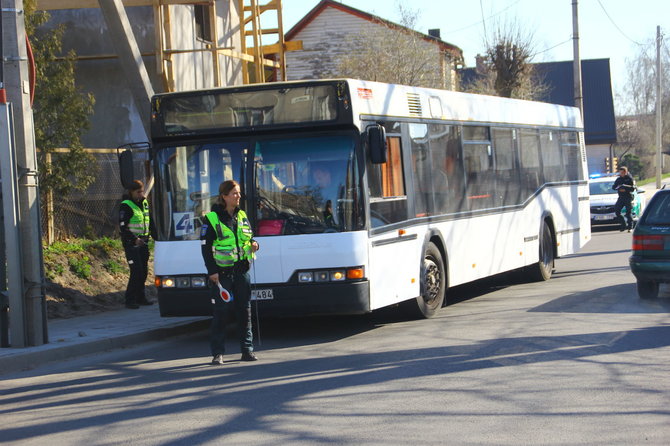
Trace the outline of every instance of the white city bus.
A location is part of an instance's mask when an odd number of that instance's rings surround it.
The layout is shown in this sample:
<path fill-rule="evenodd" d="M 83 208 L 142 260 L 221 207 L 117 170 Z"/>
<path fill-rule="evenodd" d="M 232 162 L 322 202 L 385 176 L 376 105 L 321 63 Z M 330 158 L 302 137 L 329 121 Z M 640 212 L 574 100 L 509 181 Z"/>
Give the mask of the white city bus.
<path fill-rule="evenodd" d="M 152 101 L 152 156 L 155 180 L 152 203 L 158 238 L 155 245 L 155 271 L 160 311 L 163 316 L 208 315 L 211 310 L 199 238 L 201 219 L 216 201 L 219 183 L 232 178 L 242 185 L 243 203 L 261 248 L 251 270 L 254 297 L 262 315 L 357 314 L 396 304 L 417 317 L 430 317 L 443 305 L 446 288 L 523 267 L 531 280 L 547 280 L 551 276 L 555 258 L 578 251 L 590 238 L 589 199 L 581 118 L 577 109 L 565 106 L 355 80 L 318 80 L 255 85 L 156 95 Z"/>

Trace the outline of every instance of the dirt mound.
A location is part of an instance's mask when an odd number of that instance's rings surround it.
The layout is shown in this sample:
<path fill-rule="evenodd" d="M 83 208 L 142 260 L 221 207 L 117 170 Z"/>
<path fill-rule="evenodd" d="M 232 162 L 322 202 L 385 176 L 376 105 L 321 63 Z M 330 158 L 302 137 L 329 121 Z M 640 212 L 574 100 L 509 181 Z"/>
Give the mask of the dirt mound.
<path fill-rule="evenodd" d="M 124 304 L 124 296 L 129 274 L 128 268 L 120 241 L 106 238 L 96 240 L 74 239 L 58 242 L 44 248 L 44 262 L 45 266 L 47 311 L 49 319 L 74 317 L 122 308 Z M 156 300 L 156 288 L 148 283 L 153 279 L 153 262 L 150 258 L 146 294 L 149 299 Z"/>

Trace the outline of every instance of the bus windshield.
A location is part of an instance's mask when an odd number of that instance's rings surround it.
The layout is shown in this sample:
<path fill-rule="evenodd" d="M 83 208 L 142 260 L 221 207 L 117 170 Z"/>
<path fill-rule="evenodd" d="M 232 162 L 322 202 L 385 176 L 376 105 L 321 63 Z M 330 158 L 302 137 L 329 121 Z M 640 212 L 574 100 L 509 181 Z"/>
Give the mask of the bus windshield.
<path fill-rule="evenodd" d="M 244 192 L 244 160 L 249 146 L 249 142 L 233 141 L 188 145 L 165 148 L 159 151 L 155 160 L 158 179 L 156 193 L 158 214 L 154 220 L 161 240 L 186 240 L 199 238 L 200 218 L 210 211 L 218 196 L 218 188 L 223 181 L 232 179 L 241 184 Z"/>
<path fill-rule="evenodd" d="M 277 235 L 351 231 L 362 229 L 364 225 L 359 172 L 355 154 L 353 137 L 348 135 L 326 136 L 261 140 L 256 142 L 254 150 L 256 191 L 258 203 L 258 235 Z"/>
<path fill-rule="evenodd" d="M 156 155 L 157 184 L 156 195 L 158 213 L 154 219 L 160 240 L 187 240 L 199 238 L 200 218 L 210 211 L 217 200 L 219 185 L 224 181 L 232 179 L 240 183 L 243 194 L 243 206 L 256 225 L 254 232 L 259 236 L 352 231 L 364 228 L 364 215 L 360 189 L 360 174 L 356 160 L 353 136 L 330 136 L 217 142 L 162 148 Z M 248 190 L 246 156 L 254 150 L 254 175 L 255 193 Z M 257 204 L 248 202 L 254 196 Z M 255 214 L 249 209 L 258 209 Z"/>

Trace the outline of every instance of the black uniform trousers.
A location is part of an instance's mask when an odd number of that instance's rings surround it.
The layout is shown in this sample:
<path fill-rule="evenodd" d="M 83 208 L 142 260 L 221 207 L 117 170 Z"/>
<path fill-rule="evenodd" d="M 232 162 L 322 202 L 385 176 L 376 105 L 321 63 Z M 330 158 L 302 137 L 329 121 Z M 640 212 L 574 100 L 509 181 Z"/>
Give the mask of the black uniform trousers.
<path fill-rule="evenodd" d="M 149 249 L 147 245 L 137 246 L 125 247 L 125 254 L 130 270 L 130 274 L 125 295 L 125 304 L 131 304 L 139 303 L 146 300 L 145 291 L 145 284 L 148 274 Z"/>
<path fill-rule="evenodd" d="M 632 213 L 632 197 L 619 196 L 614 206 L 614 211 L 617 218 L 621 226 L 621 229 L 631 229 L 633 224 Z M 627 208 L 626 209 L 625 215 L 626 221 L 624 219 L 621 212 L 623 207 Z"/>
<path fill-rule="evenodd" d="M 210 284 L 211 294 L 213 305 L 213 317 L 211 327 L 211 339 L 210 343 L 212 356 L 223 355 L 225 351 L 226 322 L 230 319 L 231 313 L 235 314 L 237 332 L 239 340 L 241 352 L 253 352 L 253 340 L 251 316 L 251 305 L 250 298 L 251 292 L 250 279 L 248 273 L 236 272 L 231 275 L 225 275 L 219 274 L 219 280 L 222 286 L 232 294 L 233 300 L 229 302 L 224 302 L 219 293 L 219 287 L 215 284 Z"/>

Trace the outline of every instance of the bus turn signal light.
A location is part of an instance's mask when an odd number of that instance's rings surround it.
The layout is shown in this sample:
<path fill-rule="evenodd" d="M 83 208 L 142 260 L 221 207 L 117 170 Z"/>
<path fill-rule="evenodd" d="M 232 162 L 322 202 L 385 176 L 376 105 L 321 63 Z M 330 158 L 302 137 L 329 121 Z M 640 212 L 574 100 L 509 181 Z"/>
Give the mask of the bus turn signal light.
<path fill-rule="evenodd" d="M 363 279 L 364 277 L 364 272 L 363 268 L 353 268 L 347 270 L 347 279 Z"/>

